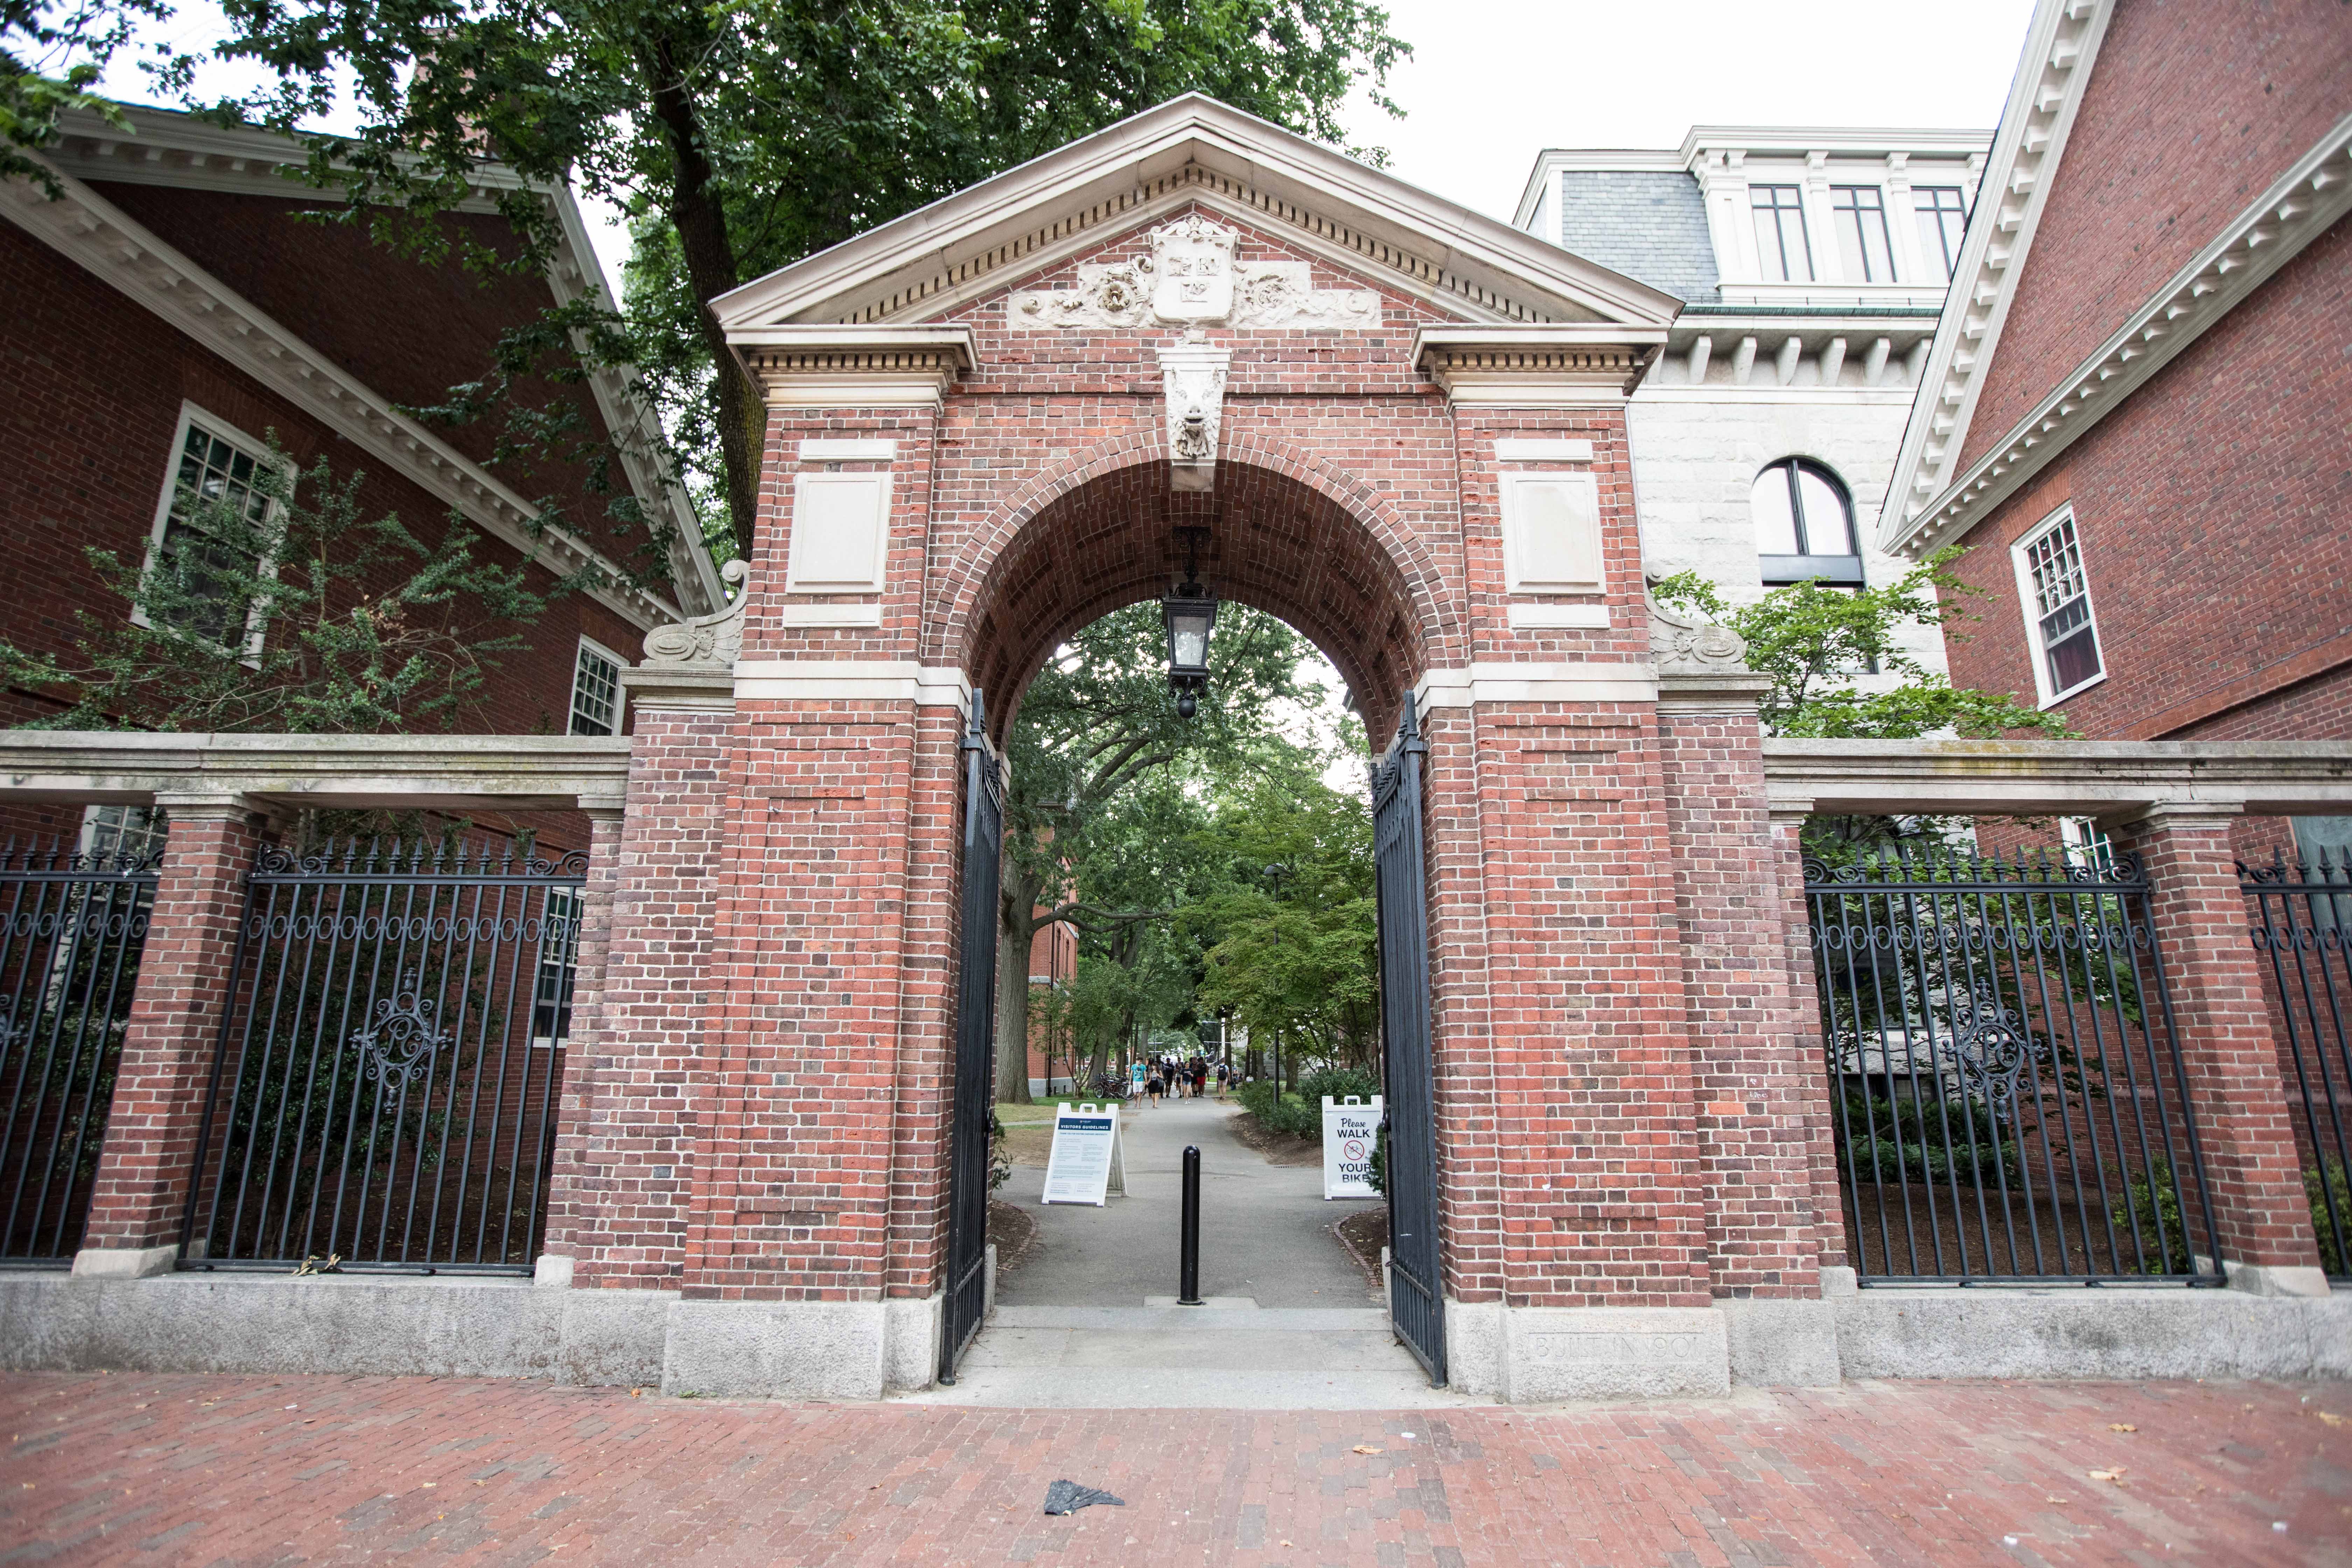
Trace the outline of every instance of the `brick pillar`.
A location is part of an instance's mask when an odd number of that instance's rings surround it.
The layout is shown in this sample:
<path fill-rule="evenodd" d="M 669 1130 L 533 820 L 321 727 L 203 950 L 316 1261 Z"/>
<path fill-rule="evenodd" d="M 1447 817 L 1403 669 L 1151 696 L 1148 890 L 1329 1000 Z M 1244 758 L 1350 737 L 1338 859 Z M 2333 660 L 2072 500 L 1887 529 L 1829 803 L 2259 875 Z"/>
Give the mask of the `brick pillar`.
<path fill-rule="evenodd" d="M 1664 676 L 1660 701 L 1662 774 L 1674 874 L 1683 996 L 1693 1059 L 1699 1186 L 1705 1211 L 1710 1291 L 1717 1299 L 1811 1299 L 1819 1294 L 1816 1190 L 1809 1139 L 1822 1110 L 1818 1058 L 1803 1050 L 1788 968 L 1788 906 L 1766 792 L 1757 702 L 1764 678 L 1740 673 Z"/>
<path fill-rule="evenodd" d="M 82 1248 L 72 1264 L 75 1274 L 131 1277 L 169 1271 L 174 1261 L 223 1016 L 234 994 L 236 944 L 245 906 L 245 882 L 258 839 L 250 805 L 239 796 L 158 799 L 169 813 L 169 836 L 118 1069 Z"/>
<path fill-rule="evenodd" d="M 2236 806 L 2161 804 L 2127 829 L 2123 846 L 2143 856 L 2151 884 L 2150 914 L 2172 1001 L 2171 1010 L 2210 1186 L 2209 1201 L 2221 1258 L 2238 1287 L 2267 1294 L 2326 1295 L 2257 958 L 2248 938 L 2248 918 L 2230 839 Z"/>
<path fill-rule="evenodd" d="M 604 990 L 612 931 L 612 910 L 625 812 L 617 807 L 583 807 L 592 826 L 588 871 L 578 914 L 580 928 L 575 939 L 575 981 L 566 1057 L 565 1082 L 561 1089 L 556 1139 L 550 1179 L 545 1237 L 536 1270 L 539 1283 L 560 1287 L 571 1284 L 573 1268 L 572 1230 L 574 1223 L 591 1223 L 594 1198 L 587 1179 L 585 1108 L 593 1096 L 574 1087 L 583 1079 L 593 1080 L 593 1064 L 602 1049 Z"/>

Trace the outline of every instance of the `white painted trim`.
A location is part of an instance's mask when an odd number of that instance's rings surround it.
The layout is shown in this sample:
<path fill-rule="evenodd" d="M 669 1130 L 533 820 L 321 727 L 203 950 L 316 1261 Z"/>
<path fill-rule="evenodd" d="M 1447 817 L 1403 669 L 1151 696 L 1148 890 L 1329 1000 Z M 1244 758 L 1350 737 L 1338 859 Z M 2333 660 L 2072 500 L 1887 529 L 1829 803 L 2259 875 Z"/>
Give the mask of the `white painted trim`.
<path fill-rule="evenodd" d="M 2098 627 L 2095 595 L 2091 592 L 2088 553 L 2084 545 L 2079 521 L 2074 523 L 2074 548 L 2082 568 L 2084 602 L 2089 616 L 2089 626 L 2099 658 L 2099 673 L 2063 690 L 2052 689 L 2028 553 L 2029 548 L 2076 517 L 2072 502 L 2064 503 L 2011 546 L 2011 553 L 2040 709 L 2044 710 L 2107 679 L 2107 647 Z"/>
<path fill-rule="evenodd" d="M 650 628 L 688 618 L 677 604 L 628 585 L 617 564 L 567 531 L 530 531 L 537 508 L 279 322 L 237 294 L 79 181 L 60 172 L 64 198 L 51 202 L 28 180 L 0 181 L 0 214 L 151 312 L 174 330 L 285 397 L 289 403 L 463 515 L 469 522 L 529 559 L 545 561 L 560 576 L 593 565 L 603 577 L 589 595 L 636 625 Z"/>
<path fill-rule="evenodd" d="M 1916 555 L 1962 537 L 1993 510 L 2323 233 L 2352 209 L 2352 115 L 2347 115 L 2145 302 L 2101 345 L 1946 489 L 1903 515 L 1885 513 L 1881 548 Z"/>
<path fill-rule="evenodd" d="M 830 438 L 808 438 L 799 442 L 798 458 L 800 462 L 832 461 L 894 461 L 898 444 L 891 439 Z"/>
<path fill-rule="evenodd" d="M 798 700 L 904 701 L 929 707 L 951 707 L 969 713 L 971 687 L 968 677 L 959 668 L 924 666 L 915 662 L 808 658 L 742 660 L 734 668 L 737 700 Z"/>
<path fill-rule="evenodd" d="M 1507 606 L 1507 625 L 1516 629 L 1576 628 L 1587 629 L 1605 629 L 1612 624 L 1607 605 L 1559 605 L 1513 603 Z"/>
<path fill-rule="evenodd" d="M 270 463 L 268 443 L 247 434 L 237 426 L 184 397 L 166 459 L 165 472 L 142 563 L 142 575 L 156 561 L 177 490 L 177 478 L 190 428 L 201 422 L 210 433 L 224 437 L 255 458 L 257 467 Z M 242 663 L 257 667 L 268 631 L 258 602 L 249 608 Z M 132 624 L 152 629 L 153 624 L 142 608 L 134 601 L 128 615 Z M 257 575 L 276 579 L 278 563 L 266 558 L 257 563 Z M 290 489 L 296 471 L 290 457 L 281 467 Z M 275 520 L 282 503 L 271 501 L 268 515 Z M 209 644 L 224 653 L 230 650 Z"/>
<path fill-rule="evenodd" d="M 777 605 L 777 624 L 789 627 L 878 627 L 882 622 L 882 605 L 877 602 L 843 603 L 786 603 Z"/>
<path fill-rule="evenodd" d="M 1496 458 L 1498 463 L 1554 461 L 1588 462 L 1593 460 L 1593 444 L 1590 439 L 1577 438 L 1559 439 L 1541 438 L 1496 438 L 1494 443 Z"/>
<path fill-rule="evenodd" d="M 1852 406 L 1908 406 L 1914 400 L 1909 387 L 1802 387 L 1752 385 L 1742 387 L 1719 384 L 1683 384 L 1658 386 L 1645 382 L 1630 401 L 1640 403 L 1714 404 L 1731 405 L 1832 405 Z"/>
<path fill-rule="evenodd" d="M 1942 478 L 1963 447 L 1990 361 L 1997 349 L 2005 320 L 2114 8 L 2115 0 L 2038 0 L 1986 168 L 1972 199 L 1961 250 L 1881 510 L 1881 547 L 1892 553 L 1906 532 L 1904 520 L 1920 514 L 1919 498 L 1941 487 Z"/>
<path fill-rule="evenodd" d="M 1425 673 L 1413 690 L 1417 708 L 1467 707 L 1497 703 L 1655 701 L 1660 691 L 1655 666 L 1630 661 L 1571 660 L 1556 662 L 1476 662 L 1468 667 L 1436 668 Z"/>

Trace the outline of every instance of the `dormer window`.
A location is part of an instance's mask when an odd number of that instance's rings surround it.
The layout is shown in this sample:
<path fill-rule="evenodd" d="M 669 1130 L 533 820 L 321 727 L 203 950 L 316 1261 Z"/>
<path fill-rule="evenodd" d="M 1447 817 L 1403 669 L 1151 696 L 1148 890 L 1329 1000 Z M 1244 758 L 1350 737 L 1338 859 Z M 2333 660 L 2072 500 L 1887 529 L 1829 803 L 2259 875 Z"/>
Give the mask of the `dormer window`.
<path fill-rule="evenodd" d="M 1813 281 L 1814 271 L 1798 185 L 1753 184 L 1749 187 L 1759 262 L 1764 281 Z"/>
<path fill-rule="evenodd" d="M 1756 528 L 1761 580 L 1768 587 L 1808 581 L 1859 587 L 1864 584 L 1849 491 L 1830 469 L 1808 459 L 1790 458 L 1769 466 L 1759 474 L 1751 488 L 1751 510 Z"/>
<path fill-rule="evenodd" d="M 1846 282 L 1895 282 L 1890 238 L 1881 190 L 1874 186 L 1832 186 L 1832 208 Z"/>

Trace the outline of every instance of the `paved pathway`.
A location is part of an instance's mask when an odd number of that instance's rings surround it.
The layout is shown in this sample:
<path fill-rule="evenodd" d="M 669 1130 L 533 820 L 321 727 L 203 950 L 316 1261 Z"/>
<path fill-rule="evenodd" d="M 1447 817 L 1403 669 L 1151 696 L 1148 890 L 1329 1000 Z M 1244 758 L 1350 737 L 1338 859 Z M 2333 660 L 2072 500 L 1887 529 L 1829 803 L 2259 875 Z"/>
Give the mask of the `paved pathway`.
<path fill-rule="evenodd" d="M 1002 1282 L 1000 1305 L 1142 1307 L 1151 1296 L 1173 1296 L 1177 1290 L 1181 1151 L 1189 1142 L 1203 1149 L 1202 1293 L 1209 1297 L 1250 1298 L 1261 1308 L 1364 1308 L 1378 1299 L 1328 1227 L 1362 1204 L 1322 1199 L 1320 1168 L 1272 1166 L 1228 1131 L 1238 1105 L 1207 1099 L 1166 1101 L 1155 1109 L 1129 1101 L 1122 1124 L 1128 1195 L 1100 1207 L 1040 1204 L 1044 1170 L 1017 1166 L 999 1195 L 1036 1215 L 1043 1233 L 1037 1255 Z"/>
<path fill-rule="evenodd" d="M 443 1563 L 1063 1564 L 1253 1568 L 1709 1564 L 2219 1563 L 2282 1565 L 2352 1563 L 2352 1388 L 2339 1384 L 1880 1384 L 1675 1405 L 1397 1413 L 1054 1412 L 691 1402 L 510 1381 L 24 1373 L 0 1377 L 0 1563 L 240 1563 L 381 1561 Z M 1040 1512 L 1046 1484 L 1061 1476 L 1114 1490 L 1128 1505 L 1049 1519 Z"/>

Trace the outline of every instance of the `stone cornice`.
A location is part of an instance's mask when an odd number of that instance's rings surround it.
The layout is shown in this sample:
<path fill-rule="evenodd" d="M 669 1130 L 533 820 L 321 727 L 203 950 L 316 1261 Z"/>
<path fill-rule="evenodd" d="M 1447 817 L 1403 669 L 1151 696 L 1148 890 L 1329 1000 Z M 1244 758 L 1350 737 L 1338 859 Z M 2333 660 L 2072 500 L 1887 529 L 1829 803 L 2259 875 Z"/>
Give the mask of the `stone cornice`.
<path fill-rule="evenodd" d="M 1645 323 L 1670 320 L 1676 303 L 1668 296 L 1216 101 L 1193 94 L 1178 98 L 741 288 L 713 302 L 725 327 L 827 320 L 855 322 L 937 315 L 1098 243 L 1101 237 L 1193 200 L 1275 231 L 1289 241 L 1461 316 L 1495 321 L 1620 320 Z"/>
<path fill-rule="evenodd" d="M 1982 389 L 1983 371 L 1994 351 L 2116 0 L 2039 0 L 1977 196 L 1952 281 L 1882 509 L 1881 547 L 1888 549 L 1958 459 Z"/>
<path fill-rule="evenodd" d="M 159 798 L 244 798 L 303 806 L 517 810 L 620 805 L 626 794 L 630 744 L 628 738 L 414 734 L 395 735 L 171 734 L 0 730 L 0 800 L 145 803 Z"/>
<path fill-rule="evenodd" d="M 1493 406 L 1572 406 L 1619 401 L 1632 393 L 1666 342 L 1667 328 L 1577 324 L 1543 327 L 1423 327 L 1415 333 L 1411 362 L 1429 373 L 1454 403 Z"/>
<path fill-rule="evenodd" d="M 537 508 L 309 343 L 72 176 L 58 172 L 64 197 L 51 201 L 28 180 L 0 181 L 0 214 L 210 351 L 249 374 L 457 511 L 494 538 L 563 574 L 593 565 L 605 580 L 590 594 L 638 626 L 651 626 L 680 618 L 677 605 L 627 583 L 616 563 L 565 530 L 530 534 Z"/>
<path fill-rule="evenodd" d="M 1842 815 L 2084 816 L 2128 821 L 2161 803 L 2281 816 L 2352 814 L 2352 742 L 2145 742 L 1768 740 L 1762 747 L 1769 795 L 1776 810 Z"/>
<path fill-rule="evenodd" d="M 940 404 L 949 386 L 977 362 L 974 335 L 967 326 L 791 325 L 730 329 L 728 342 L 772 405 L 837 407 Z"/>
<path fill-rule="evenodd" d="M 1994 446 L 1913 514 L 1895 520 L 1882 532 L 1881 548 L 1916 557 L 1962 537 L 2002 502 L 2352 208 L 2352 115 L 2347 116 L 2147 300 L 2103 344 L 2072 371 Z"/>

